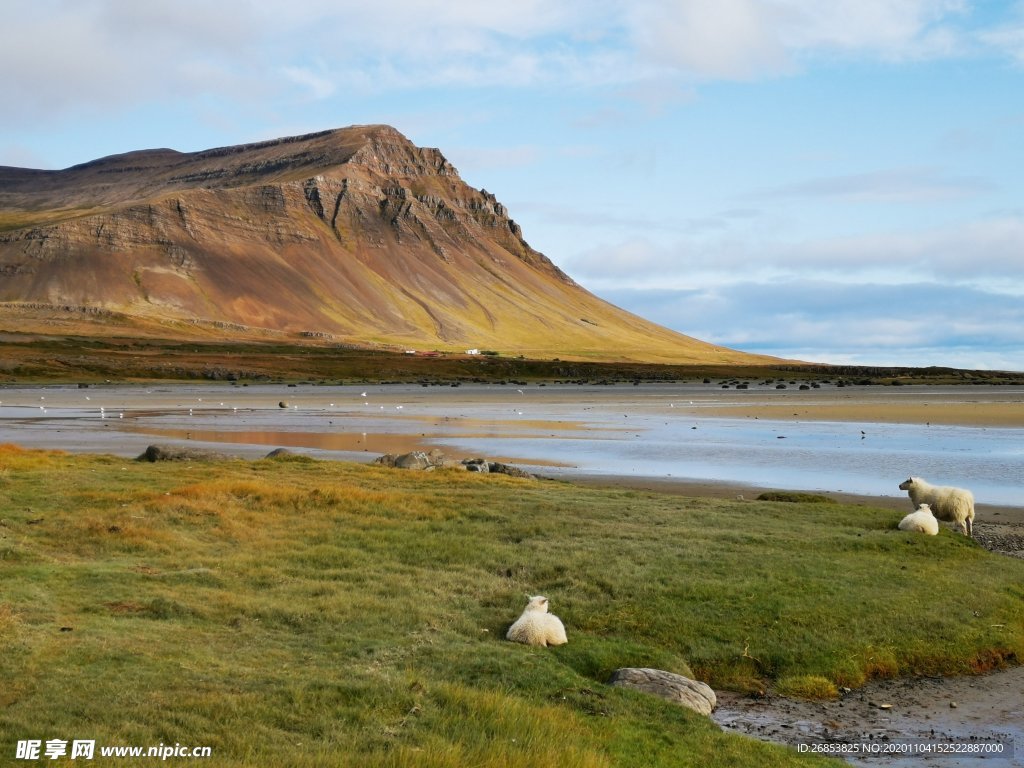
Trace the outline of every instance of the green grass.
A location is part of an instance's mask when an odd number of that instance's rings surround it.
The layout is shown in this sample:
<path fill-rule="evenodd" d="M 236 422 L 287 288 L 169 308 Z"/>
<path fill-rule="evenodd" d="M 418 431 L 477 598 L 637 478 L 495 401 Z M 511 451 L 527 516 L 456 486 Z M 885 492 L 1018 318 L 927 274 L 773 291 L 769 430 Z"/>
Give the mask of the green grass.
<path fill-rule="evenodd" d="M 616 383 L 698 381 L 718 384 L 765 380 L 891 383 L 896 372 L 906 384 L 1024 384 L 1024 373 L 925 368 L 913 369 L 788 365 L 776 368 L 755 366 L 675 365 L 528 359 L 504 355 L 441 355 L 437 357 L 410 356 L 398 352 L 282 340 L 272 341 L 145 338 L 150 333 L 173 334 L 171 326 L 127 331 L 130 318 L 117 312 L 100 316 L 73 311 L 58 314 L 66 324 L 67 335 L 49 336 L 34 332 L 0 338 L 0 359 L 7 362 L 0 380 L 14 382 L 64 382 L 194 380 L 234 378 L 241 382 L 275 380 L 323 382 L 508 382 L 512 380 Z M 177 332 L 204 335 L 211 331 L 192 325 L 180 325 Z M 19 313 L 20 303 L 0 304 L 0 316 Z M 25 311 L 47 314 L 39 307 Z M 80 325 L 77 336 L 69 330 Z M 18 327 L 13 319 L 7 329 Z M 226 331 L 216 328 L 218 338 Z"/>
<path fill-rule="evenodd" d="M 782 491 L 768 491 L 758 495 L 757 500 L 762 501 L 799 503 L 836 503 L 833 498 L 820 494 L 802 492 Z"/>
<path fill-rule="evenodd" d="M 295 457 L 273 460 L 149 464 L 108 456 L 78 456 L 0 447 L 0 761 L 12 761 L 17 739 L 89 738 L 100 744 L 186 744 L 211 746 L 217 766 L 695 766 L 828 764 L 795 751 L 722 732 L 709 721 L 659 700 L 604 685 L 613 668 L 650 665 L 703 679 L 717 689 L 758 690 L 771 687 L 801 696 L 828 696 L 837 685 L 857 686 L 874 676 L 969 673 L 1016 661 L 1024 652 L 1024 562 L 995 556 L 948 530 L 933 538 L 898 532 L 891 511 L 858 506 L 711 500 L 453 472 L 419 473 Z M 502 639 L 530 594 L 546 594 L 567 628 L 569 645 L 551 649 L 526 648 Z"/>

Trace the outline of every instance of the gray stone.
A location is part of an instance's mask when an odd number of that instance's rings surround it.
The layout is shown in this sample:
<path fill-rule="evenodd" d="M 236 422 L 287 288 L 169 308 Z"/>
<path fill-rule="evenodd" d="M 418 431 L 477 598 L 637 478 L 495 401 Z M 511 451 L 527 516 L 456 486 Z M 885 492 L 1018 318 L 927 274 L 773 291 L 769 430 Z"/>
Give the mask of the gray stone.
<path fill-rule="evenodd" d="M 166 461 L 219 461 L 228 459 L 226 455 L 210 450 L 172 446 L 151 445 L 135 459 L 139 461 L 147 461 L 151 462 Z"/>
<path fill-rule="evenodd" d="M 432 449 L 429 453 L 421 451 L 415 451 L 401 455 L 387 454 L 381 456 L 374 460 L 375 463 L 394 468 L 429 471 L 440 467 L 453 466 L 462 466 L 447 458 L 443 452 L 437 449 Z"/>
<path fill-rule="evenodd" d="M 717 704 L 716 694 L 707 684 L 670 672 L 648 668 L 621 668 L 614 671 L 607 683 L 613 686 L 629 688 L 660 697 L 706 716 L 710 715 Z"/>
<path fill-rule="evenodd" d="M 395 468 L 425 470 L 433 465 L 429 456 L 424 452 L 418 450 L 396 457 L 394 464 Z"/>
<path fill-rule="evenodd" d="M 509 476 L 523 478 L 533 478 L 532 474 L 515 466 L 499 462 L 491 462 L 489 465 L 489 471 L 492 473 L 504 474 Z"/>
<path fill-rule="evenodd" d="M 388 467 L 429 471 L 442 467 L 460 469 L 472 472 L 485 473 L 499 473 L 517 477 L 532 478 L 532 475 L 514 466 L 497 462 L 490 462 L 484 458 L 471 458 L 460 461 L 450 458 L 438 449 L 433 449 L 428 453 L 421 451 L 414 451 L 403 455 L 386 454 L 376 458 L 373 462 Z"/>

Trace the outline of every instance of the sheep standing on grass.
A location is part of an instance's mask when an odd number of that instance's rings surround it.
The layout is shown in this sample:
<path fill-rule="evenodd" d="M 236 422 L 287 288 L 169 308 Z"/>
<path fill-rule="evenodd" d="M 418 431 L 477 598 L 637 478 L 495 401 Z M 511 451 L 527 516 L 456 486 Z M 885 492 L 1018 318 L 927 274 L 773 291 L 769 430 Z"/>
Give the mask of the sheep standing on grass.
<path fill-rule="evenodd" d="M 561 621 L 557 616 L 548 613 L 549 603 L 548 598 L 541 596 L 529 597 L 529 601 L 521 616 L 511 625 L 505 637 L 511 641 L 537 646 L 560 645 L 568 643 L 564 627 Z"/>
<path fill-rule="evenodd" d="M 946 486 L 933 486 L 921 478 L 911 477 L 899 485 L 899 489 L 907 491 L 915 509 L 922 504 L 928 504 L 935 517 L 940 520 L 954 522 L 964 535 L 973 537 L 974 499 L 972 494 L 969 490 Z"/>
<path fill-rule="evenodd" d="M 921 504 L 915 512 L 909 514 L 902 519 L 898 525 L 899 530 L 906 531 L 918 532 L 930 535 L 937 535 L 939 528 L 938 521 L 932 512 L 928 504 Z"/>

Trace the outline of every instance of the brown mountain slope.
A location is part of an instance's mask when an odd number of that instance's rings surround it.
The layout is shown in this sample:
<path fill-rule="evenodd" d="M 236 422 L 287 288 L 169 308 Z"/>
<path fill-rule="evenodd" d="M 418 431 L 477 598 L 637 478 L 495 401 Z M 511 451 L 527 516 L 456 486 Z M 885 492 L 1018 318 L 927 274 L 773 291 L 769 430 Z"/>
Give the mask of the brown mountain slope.
<path fill-rule="evenodd" d="M 419 148 L 388 126 L 359 126 L 255 144 L 185 154 L 165 149 L 112 156 L 61 171 L 0 168 L 0 329 L 53 333 L 129 333 L 173 338 L 212 334 L 222 337 L 296 336 L 349 343 L 458 350 L 478 348 L 531 357 L 749 364 L 771 361 L 682 336 L 612 306 L 584 290 L 524 241 L 519 228 L 491 194 L 468 187 L 437 149 Z"/>

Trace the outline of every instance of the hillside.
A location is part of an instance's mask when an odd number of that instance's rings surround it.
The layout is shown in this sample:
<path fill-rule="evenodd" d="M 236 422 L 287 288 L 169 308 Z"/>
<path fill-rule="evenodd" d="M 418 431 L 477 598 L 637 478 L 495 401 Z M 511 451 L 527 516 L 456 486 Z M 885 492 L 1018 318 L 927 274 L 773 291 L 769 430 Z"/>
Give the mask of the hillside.
<path fill-rule="evenodd" d="M 528 357 L 744 365 L 778 361 L 701 342 L 656 325 L 604 302 L 583 289 L 525 241 L 520 229 L 493 194 L 469 187 L 437 149 L 419 148 L 389 126 L 358 126 L 260 143 L 188 153 L 165 149 L 129 152 L 55 172 L 0 167 L 0 328 L 13 332 L 68 335 L 290 340 L 374 347 L 459 350 L 475 348 Z"/>

